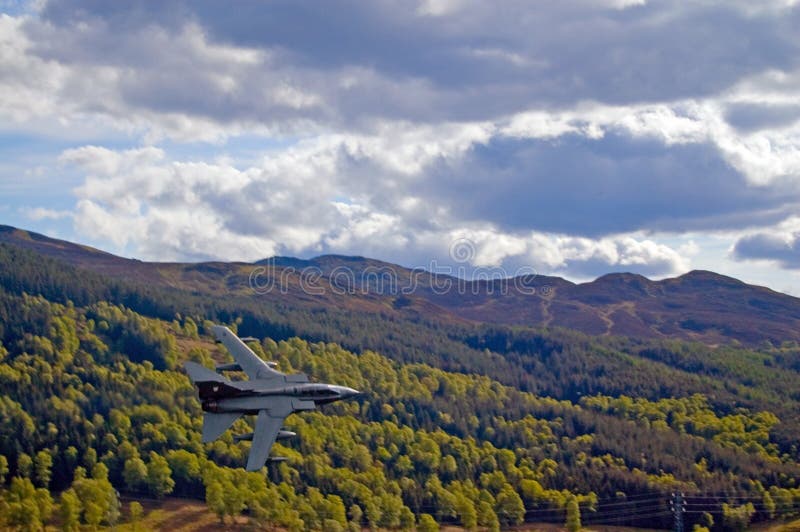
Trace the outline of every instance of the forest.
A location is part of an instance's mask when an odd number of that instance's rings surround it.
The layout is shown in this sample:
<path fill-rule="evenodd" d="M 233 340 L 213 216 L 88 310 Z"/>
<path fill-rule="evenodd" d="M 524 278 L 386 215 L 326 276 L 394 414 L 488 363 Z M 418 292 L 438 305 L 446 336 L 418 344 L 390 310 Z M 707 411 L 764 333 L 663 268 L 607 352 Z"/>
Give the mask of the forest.
<path fill-rule="evenodd" d="M 746 348 L 738 345 L 712 347 L 688 342 L 587 336 L 573 331 L 456 324 L 345 312 L 317 312 L 240 297 L 216 298 L 183 290 L 164 290 L 100 276 L 12 246 L 0 245 L 0 516 L 3 527 L 37 531 L 47 524 L 70 530 L 135 521 L 142 514 L 139 502 L 121 503 L 119 498 L 182 496 L 203 500 L 224 523 L 239 515 L 260 526 L 278 526 L 289 530 L 436 529 L 440 523 L 490 531 L 532 520 L 559 523 L 572 530 L 598 523 L 670 528 L 672 493 L 684 494 L 687 528 L 742 531 L 752 522 L 792 517 L 800 513 L 800 404 L 800 346 L 793 343 Z M 209 335 L 212 323 L 221 323 L 261 340 L 249 344 L 260 356 L 277 362 L 282 371 L 303 371 L 321 381 L 347 385 L 366 392 L 359 400 L 325 406 L 323 411 L 288 417 L 286 426 L 298 435 L 272 451 L 290 460 L 256 474 L 243 471 L 249 442 L 234 443 L 232 434 L 249 431 L 242 419 L 220 441 L 200 443 L 202 415 L 196 393 L 180 367 L 185 359 L 211 366 L 229 357 Z"/>

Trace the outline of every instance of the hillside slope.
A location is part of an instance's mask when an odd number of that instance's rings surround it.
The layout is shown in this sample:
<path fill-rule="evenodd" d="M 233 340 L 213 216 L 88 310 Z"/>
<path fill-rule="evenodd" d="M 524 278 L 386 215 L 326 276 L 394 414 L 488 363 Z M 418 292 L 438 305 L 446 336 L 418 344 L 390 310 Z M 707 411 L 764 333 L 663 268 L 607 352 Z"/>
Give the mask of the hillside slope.
<path fill-rule="evenodd" d="M 498 280 L 467 281 L 361 257 L 328 255 L 306 260 L 284 257 L 269 258 L 254 264 L 214 262 L 202 263 L 151 263 L 117 257 L 105 252 L 7 226 L 0 226 L 0 240 L 104 275 L 219 296 L 232 294 L 251 297 L 257 301 L 308 309 L 333 308 L 368 313 L 382 313 L 408 318 L 416 317 L 454 323 L 474 322 L 533 327 L 564 327 L 595 335 L 619 335 L 632 337 L 694 340 L 713 345 L 735 340 L 751 346 L 767 340 L 776 343 L 800 340 L 800 299 L 707 271 L 693 271 L 675 278 L 653 281 L 635 274 L 609 274 L 579 285 L 558 277 L 538 276 Z"/>
<path fill-rule="evenodd" d="M 20 512 L 27 497 L 43 501 L 47 490 L 73 489 L 80 501 L 105 501 L 78 514 L 86 525 L 116 521 L 114 487 L 130 497 L 160 497 L 170 493 L 202 499 L 229 524 L 244 512 L 254 526 L 304 530 L 327 530 L 363 526 L 407 529 L 429 513 L 440 522 L 491 528 L 514 525 L 524 520 L 564 523 L 566 502 L 575 499 L 585 525 L 616 524 L 669 527 L 669 492 L 683 490 L 690 505 L 687 527 L 708 511 L 718 523 L 727 523 L 733 509 L 754 507 L 747 520 L 790 514 L 800 509 L 800 470 L 796 447 L 798 396 L 797 352 L 787 349 L 756 352 L 742 350 L 712 351 L 691 344 L 625 343 L 620 339 L 597 340 L 575 333 L 547 337 L 500 328 L 442 328 L 423 339 L 430 345 L 426 363 L 405 363 L 368 350 L 355 354 L 333 344 L 265 338 L 249 345 L 263 357 L 277 361 L 283 371 L 305 371 L 317 379 L 352 386 L 365 392 L 361 400 L 327 405 L 323 411 L 290 416 L 286 426 L 299 437 L 275 449 L 291 460 L 263 475 L 242 470 L 249 443 L 234 443 L 231 434 L 251 431 L 250 420 L 241 420 L 221 440 L 205 445 L 200 442 L 201 414 L 195 391 L 179 367 L 188 358 L 208 365 L 230 359 L 210 335 L 211 320 L 226 321 L 243 335 L 267 318 L 233 298 L 229 307 L 213 307 L 207 298 L 112 281 L 18 248 L 0 245 L 0 454 L 8 459 L 9 488 L 0 485 L 0 527 L 33 515 Z M 576 399 L 562 400 L 522 390 L 464 368 L 459 374 L 436 367 L 447 363 L 437 345 L 459 354 L 443 338 L 465 333 L 464 365 L 485 359 L 505 370 L 531 374 L 528 382 Z M 400 322 L 401 330 L 413 331 L 411 322 Z M 780 435 L 784 426 L 795 439 Z"/>

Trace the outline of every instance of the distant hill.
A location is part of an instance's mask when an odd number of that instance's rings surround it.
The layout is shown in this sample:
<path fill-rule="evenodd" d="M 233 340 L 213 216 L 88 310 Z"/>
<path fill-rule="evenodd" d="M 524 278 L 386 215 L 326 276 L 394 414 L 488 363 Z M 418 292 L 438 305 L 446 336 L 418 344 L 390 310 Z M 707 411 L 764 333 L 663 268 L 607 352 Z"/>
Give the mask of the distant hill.
<path fill-rule="evenodd" d="M 800 299 L 708 271 L 693 271 L 678 277 L 656 281 L 630 273 L 611 273 L 588 283 L 576 284 L 559 277 L 539 276 L 469 281 L 362 257 L 326 255 L 307 260 L 288 257 L 274 257 L 251 264 L 238 262 L 155 263 L 123 258 L 96 249 L 7 226 L 0 226 L 0 242 L 16 245 L 105 275 L 217 296 L 236 294 L 306 308 L 332 307 L 360 312 L 377 312 L 457 323 L 473 322 L 533 327 L 563 327 L 594 335 L 617 335 L 641 338 L 688 339 L 714 345 L 735 340 L 751 346 L 767 340 L 776 343 L 800 340 Z"/>

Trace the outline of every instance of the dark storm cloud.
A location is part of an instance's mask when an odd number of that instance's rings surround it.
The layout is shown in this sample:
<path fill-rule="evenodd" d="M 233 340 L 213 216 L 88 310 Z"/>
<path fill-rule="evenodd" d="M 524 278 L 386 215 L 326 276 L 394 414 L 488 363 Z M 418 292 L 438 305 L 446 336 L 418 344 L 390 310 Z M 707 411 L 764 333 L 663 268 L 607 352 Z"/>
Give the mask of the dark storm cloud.
<path fill-rule="evenodd" d="M 800 269 L 800 231 L 789 235 L 758 233 L 741 238 L 735 244 L 733 252 L 734 258 L 741 260 L 770 260 L 778 262 L 785 269 Z"/>
<path fill-rule="evenodd" d="M 447 206 L 456 219 L 491 222 L 510 232 L 532 227 L 545 231 L 593 237 L 638 230 L 685 231 L 703 229 L 720 229 L 775 222 L 797 205 L 797 187 L 787 184 L 783 187 L 759 188 L 748 186 L 744 177 L 724 161 L 715 146 L 707 144 L 686 144 L 666 145 L 656 140 L 636 139 L 623 135 L 609 134 L 599 140 L 571 134 L 550 140 L 496 137 L 486 144 L 476 144 L 461 160 L 441 160 L 429 173 L 424 185 L 424 194 Z"/>
<path fill-rule="evenodd" d="M 278 77 L 321 96 L 332 110 L 297 110 L 295 116 L 347 122 L 372 117 L 403 118 L 418 121 L 457 120 L 489 118 L 534 106 L 557 107 L 588 99 L 614 104 L 708 96 L 748 76 L 771 69 L 788 69 L 797 65 L 798 39 L 795 31 L 798 9 L 786 13 L 768 9 L 747 14 L 730 2 L 714 6 L 657 2 L 625 9 L 603 8 L 583 2 L 472 4 L 442 16 L 421 16 L 412 2 L 370 2 L 244 1 L 231 4 L 207 1 L 151 3 L 53 0 L 46 5 L 41 16 L 44 26 L 32 24 L 31 33 L 40 36 L 37 49 L 46 57 L 102 63 L 125 63 L 137 72 L 123 92 L 139 105 L 205 114 L 221 120 L 252 114 L 266 118 L 271 110 L 258 112 L 263 103 L 252 99 L 259 86 Z M 190 72 L 198 63 L 180 60 L 182 51 L 162 47 L 154 54 L 146 37 L 155 28 L 177 35 L 188 23 L 198 24 L 211 42 L 269 51 L 270 63 L 238 73 L 239 88 L 232 94 L 224 94 Z M 346 87 L 338 86 L 334 78 L 345 73 L 358 82 Z M 182 98 L 179 92 L 196 88 L 201 95 L 195 99 Z"/>

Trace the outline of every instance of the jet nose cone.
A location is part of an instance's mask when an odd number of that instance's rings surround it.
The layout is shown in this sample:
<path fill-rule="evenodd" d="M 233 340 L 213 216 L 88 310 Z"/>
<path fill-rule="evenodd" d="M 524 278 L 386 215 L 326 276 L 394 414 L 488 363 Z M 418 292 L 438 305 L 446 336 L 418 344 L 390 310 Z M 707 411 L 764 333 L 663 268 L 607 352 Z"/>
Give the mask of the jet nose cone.
<path fill-rule="evenodd" d="M 359 391 L 352 388 L 347 387 L 343 387 L 342 392 L 342 397 L 346 399 L 347 398 L 349 398 L 357 396 L 362 394 L 363 393 Z"/>

